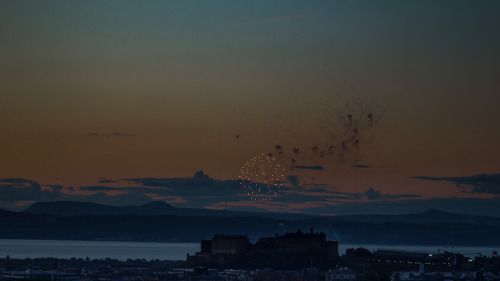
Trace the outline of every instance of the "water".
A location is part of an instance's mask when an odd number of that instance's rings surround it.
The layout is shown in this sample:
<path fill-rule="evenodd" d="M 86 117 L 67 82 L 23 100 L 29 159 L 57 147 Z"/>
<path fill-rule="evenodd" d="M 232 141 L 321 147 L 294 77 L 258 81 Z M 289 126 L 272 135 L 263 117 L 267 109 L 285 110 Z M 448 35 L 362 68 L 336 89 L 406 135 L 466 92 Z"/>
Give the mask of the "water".
<path fill-rule="evenodd" d="M 191 255 L 200 250 L 200 243 L 168 243 L 146 242 L 127 242 L 105 241 L 79 241 L 57 240 L 32 240 L 10 239 L 0 239 L 0 257 L 4 258 L 8 255 L 12 258 L 29 258 L 54 257 L 68 259 L 73 257 L 78 258 L 102 259 L 109 258 L 121 260 L 132 259 L 144 259 L 148 260 L 152 259 L 169 260 L 185 260 L 188 253 Z M 459 253 L 469 257 L 477 256 L 480 254 L 484 256 L 491 256 L 493 249 L 500 250 L 500 246 L 484 247 L 463 246 L 451 247 L 427 246 L 390 246 L 367 244 L 345 244 L 339 243 L 339 254 L 344 255 L 347 248 L 355 248 L 362 247 L 372 251 L 379 249 L 388 249 L 395 250 L 416 251 L 436 254 L 436 253 L 445 251 Z"/>
<path fill-rule="evenodd" d="M 130 242 L 108 241 L 79 241 L 57 240 L 32 240 L 10 239 L 0 239 L 0 257 L 4 258 L 8 255 L 12 258 L 17 258 L 21 259 L 26 258 L 54 257 L 67 259 L 75 257 L 78 258 L 102 259 L 109 258 L 121 260 L 132 259 L 140 259 L 181 260 L 185 260 L 187 253 L 192 254 L 200 250 L 200 243 L 168 243 L 146 242 Z"/>

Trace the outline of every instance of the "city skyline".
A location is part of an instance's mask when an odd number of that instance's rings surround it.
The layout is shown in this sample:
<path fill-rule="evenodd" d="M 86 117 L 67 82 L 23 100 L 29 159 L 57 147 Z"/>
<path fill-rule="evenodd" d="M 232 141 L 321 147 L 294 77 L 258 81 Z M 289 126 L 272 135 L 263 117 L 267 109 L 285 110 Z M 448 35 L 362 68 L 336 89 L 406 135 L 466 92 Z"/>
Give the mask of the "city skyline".
<path fill-rule="evenodd" d="M 499 20 L 500 4 L 494 1 L 475 3 L 464 1 L 377 2 L 303 1 L 147 1 L 72 1 L 0 1 L 0 31 L 4 40 L 0 47 L 0 70 L 3 78 L 0 87 L 0 156 L 0 209 L 21 210 L 38 201 L 72 200 L 114 205 L 140 205 L 157 199 L 179 207 L 258 211 L 299 212 L 326 215 L 365 213 L 413 213 L 433 208 L 460 213 L 500 216 L 500 170 L 499 91 L 500 39 L 496 36 Z"/>

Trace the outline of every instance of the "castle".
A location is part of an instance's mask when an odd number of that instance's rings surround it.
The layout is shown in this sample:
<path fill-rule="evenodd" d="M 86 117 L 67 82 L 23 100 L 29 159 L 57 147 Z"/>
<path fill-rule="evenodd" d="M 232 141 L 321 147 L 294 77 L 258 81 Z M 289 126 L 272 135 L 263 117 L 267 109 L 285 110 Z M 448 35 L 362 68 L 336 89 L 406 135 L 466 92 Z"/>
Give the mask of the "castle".
<path fill-rule="evenodd" d="M 313 265 L 316 267 L 327 267 L 332 264 L 338 256 L 338 241 L 332 240 L 326 240 L 326 234 L 322 232 L 316 233 L 311 227 L 310 232 L 303 232 L 299 229 L 296 233 L 287 233 L 273 237 L 265 237 L 258 239 L 256 243 L 252 244 L 246 235 L 224 235 L 220 234 L 216 235 L 210 240 L 201 240 L 201 251 L 192 256 L 187 256 L 186 264 L 191 267 L 202 266 L 224 268 L 230 267 L 247 268 L 252 268 L 267 267 L 287 269 L 292 268 L 305 268 Z"/>

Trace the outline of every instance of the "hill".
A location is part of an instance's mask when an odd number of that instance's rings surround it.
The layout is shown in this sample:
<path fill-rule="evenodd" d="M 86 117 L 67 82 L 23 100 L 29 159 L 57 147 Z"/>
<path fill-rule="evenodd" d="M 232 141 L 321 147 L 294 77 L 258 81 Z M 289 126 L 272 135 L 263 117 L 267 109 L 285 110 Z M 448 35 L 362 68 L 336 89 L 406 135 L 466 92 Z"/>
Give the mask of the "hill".
<path fill-rule="evenodd" d="M 467 215 L 450 213 L 434 209 L 428 210 L 422 213 L 410 214 L 386 215 L 354 215 L 332 216 L 316 216 L 304 214 L 250 212 L 215 210 L 191 208 L 180 208 L 174 207 L 163 201 L 156 201 L 137 206 L 125 206 L 121 207 L 104 205 L 86 202 L 64 201 L 53 201 L 51 202 L 39 202 L 35 203 L 24 211 L 24 213 L 39 214 L 47 214 L 65 216 L 87 215 L 94 216 L 131 215 L 145 215 L 200 216 L 225 217 L 257 217 L 284 220 L 293 220 L 319 218 L 333 221 L 346 222 L 385 223 L 410 223 L 415 224 L 438 223 L 454 223 L 480 225 L 500 225 L 500 218 L 494 217 Z"/>
<path fill-rule="evenodd" d="M 454 223 L 478 225 L 500 225 L 500 218 L 496 217 L 481 216 L 457 214 L 442 211 L 435 209 L 430 209 L 422 213 L 390 215 L 349 215 L 334 217 L 332 217 L 332 220 L 356 222 L 386 223 L 392 222 L 393 223 L 407 223 L 418 224 L 441 223 Z"/>
<path fill-rule="evenodd" d="M 110 206 L 87 202 L 65 201 L 53 201 L 49 202 L 37 202 L 23 211 L 24 213 L 39 214 L 48 214 L 64 216 L 86 215 L 99 216 L 122 215 L 155 215 L 193 216 L 236 217 L 260 217 L 287 220 L 310 218 L 314 216 L 303 214 L 273 213 L 246 212 L 234 211 L 214 210 L 198 208 L 180 208 L 174 207 L 163 201 L 154 201 L 144 205 L 134 206 Z"/>
<path fill-rule="evenodd" d="M 488 224 L 497 218 L 476 218 L 472 220 L 465 216 L 462 222 L 449 221 L 435 222 L 416 222 L 380 221 L 383 217 L 373 216 L 356 217 L 358 221 L 327 217 L 290 220 L 245 216 L 194 216 L 125 214 L 113 215 L 89 215 L 67 216 L 21 212 L 1 211 L 0 212 L 0 238 L 33 239 L 144 241 L 183 242 L 198 242 L 202 239 L 209 239 L 215 234 L 245 234 L 252 240 L 286 232 L 295 232 L 298 228 L 307 231 L 310 227 L 327 234 L 327 239 L 337 240 L 341 243 L 358 244 L 405 245 L 431 245 L 454 246 L 462 245 L 485 246 L 497 245 L 500 234 L 500 224 Z M 421 218 L 432 217 L 437 220 L 442 220 L 448 217 L 458 220 L 462 215 L 431 211 L 418 214 L 401 216 Z M 146 206 L 152 210 L 161 205 Z"/>

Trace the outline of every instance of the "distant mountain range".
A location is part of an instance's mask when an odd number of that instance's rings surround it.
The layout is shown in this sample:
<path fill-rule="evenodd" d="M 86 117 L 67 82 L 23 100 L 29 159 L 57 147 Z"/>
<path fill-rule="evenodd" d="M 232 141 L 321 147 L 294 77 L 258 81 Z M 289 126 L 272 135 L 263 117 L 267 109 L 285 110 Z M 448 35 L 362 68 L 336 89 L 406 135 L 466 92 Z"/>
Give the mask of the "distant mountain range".
<path fill-rule="evenodd" d="M 231 217 L 254 217 L 269 218 L 283 220 L 291 220 L 320 218 L 335 221 L 364 222 L 371 223 L 386 223 L 390 222 L 399 223 L 411 223 L 415 224 L 428 223 L 460 223 L 486 225 L 500 225 L 500 218 L 496 217 L 455 214 L 433 209 L 428 210 L 422 213 L 412 214 L 386 215 L 353 215 L 331 216 L 318 216 L 303 214 L 281 213 L 274 213 L 231 211 L 190 208 L 180 208 L 174 207 L 163 201 L 156 201 L 141 205 L 125 206 L 119 207 L 86 202 L 64 201 L 55 201 L 51 202 L 38 202 L 23 211 L 24 213 L 39 214 L 45 214 L 65 216 L 77 216 L 81 215 L 94 216 L 133 215 L 155 215 L 196 216 Z"/>
<path fill-rule="evenodd" d="M 174 207 L 163 201 L 155 201 L 139 206 L 124 206 L 118 207 L 86 202 L 64 201 L 54 201 L 52 202 L 38 202 L 23 211 L 26 213 L 39 214 L 46 214 L 66 216 L 88 215 L 97 216 L 124 215 L 165 215 L 188 216 L 209 216 L 220 217 L 225 216 L 236 217 L 260 217 L 291 220 L 310 218 L 314 216 L 303 214 L 271 213 L 247 212 L 235 211 L 215 210 L 195 208 L 180 208 Z"/>
<path fill-rule="evenodd" d="M 487 225 L 498 226 L 500 223 L 500 218 L 496 217 L 469 215 L 458 214 L 446 212 L 435 209 L 430 209 L 422 213 L 412 214 L 386 215 L 347 215 L 335 217 L 333 219 L 337 220 L 356 222 L 387 223 L 389 222 L 418 224 L 439 223 L 454 223 L 478 225 Z"/>
<path fill-rule="evenodd" d="M 83 202 L 46 202 L 35 204 L 23 212 L 13 212 L 0 210 L 0 238 L 35 239 L 106 240 L 183 242 L 198 242 L 202 239 L 209 239 L 215 234 L 244 234 L 254 241 L 259 238 L 287 232 L 294 232 L 300 229 L 307 232 L 310 228 L 327 233 L 327 239 L 339 240 L 339 243 L 352 244 L 410 245 L 431 245 L 454 246 L 458 245 L 491 246 L 498 246 L 500 234 L 500 218 L 464 215 L 448 213 L 436 210 L 431 210 L 418 214 L 388 215 L 316 216 L 289 214 L 234 212 L 199 209 L 176 208 L 163 202 L 154 202 L 140 206 L 115 207 Z"/>

